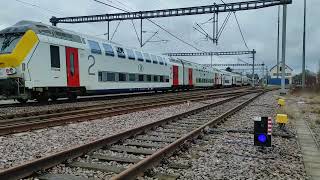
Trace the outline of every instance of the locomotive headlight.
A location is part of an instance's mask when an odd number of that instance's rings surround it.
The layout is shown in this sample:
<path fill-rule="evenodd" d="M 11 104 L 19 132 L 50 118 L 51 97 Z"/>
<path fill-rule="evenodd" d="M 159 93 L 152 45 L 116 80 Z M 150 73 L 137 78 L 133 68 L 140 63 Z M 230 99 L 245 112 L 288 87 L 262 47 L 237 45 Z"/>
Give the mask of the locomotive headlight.
<path fill-rule="evenodd" d="M 5 71 L 7 75 L 13 75 L 17 73 L 16 68 L 9 67 L 11 68 L 6 68 L 6 70 Z"/>

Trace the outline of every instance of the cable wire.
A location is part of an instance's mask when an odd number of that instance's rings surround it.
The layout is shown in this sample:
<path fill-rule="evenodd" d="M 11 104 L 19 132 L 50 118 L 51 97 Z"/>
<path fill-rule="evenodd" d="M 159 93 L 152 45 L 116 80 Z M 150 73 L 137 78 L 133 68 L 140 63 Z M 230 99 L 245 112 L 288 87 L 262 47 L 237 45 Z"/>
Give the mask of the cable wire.
<path fill-rule="evenodd" d="M 108 4 L 98 0 L 94 0 L 94 1 L 105 5 L 113 8 L 121 11 L 128 12 L 128 11 L 115 6 Z M 112 1 L 111 0 L 111 2 L 112 2 Z"/>
<path fill-rule="evenodd" d="M 134 23 L 133 20 L 131 20 L 135 33 L 139 42 L 140 42 L 140 39 L 137 31 Z"/>
<path fill-rule="evenodd" d="M 241 29 L 241 27 L 237 18 L 237 16 L 235 12 L 233 12 L 235 18 L 239 29 L 240 33 L 242 37 L 242 39 L 248 51 L 249 51 L 249 48 L 244 37 L 243 33 Z M 222 0 L 220 0 L 222 3 L 226 5 L 226 3 Z"/>
<path fill-rule="evenodd" d="M 118 29 L 119 26 L 121 22 L 120 20 L 119 23 L 118 23 L 114 32 L 112 35 L 111 40 L 113 40 L 113 38 Z"/>
<path fill-rule="evenodd" d="M 248 51 L 249 51 L 249 48 L 247 44 L 242 31 L 239 23 L 236 15 L 234 11 L 233 14 L 234 12 L 234 16 L 236 20 L 240 33 L 243 41 Z"/>
<path fill-rule="evenodd" d="M 163 27 L 163 25 L 160 25 L 156 23 L 150 19 L 146 18 L 146 20 L 150 21 L 150 22 L 164 31 L 173 37 L 182 42 L 185 44 L 186 44 L 198 51 L 199 51 L 206 52 L 202 50 L 185 41 L 179 37 L 175 35 Z M 124 9 L 117 7 L 113 6 L 98 0 L 93 0 L 97 2 L 113 8 L 129 13 L 131 12 Z"/>
<path fill-rule="evenodd" d="M 14 0 L 17 2 L 21 3 L 25 5 L 31 6 L 42 10 L 45 11 L 46 11 L 52 14 L 60 15 L 65 16 L 63 14 L 55 11 L 53 11 L 49 9 L 44 8 L 38 5 L 37 5 L 27 2 L 19 0 Z"/>
<path fill-rule="evenodd" d="M 222 25 L 219 31 L 218 32 L 218 39 L 219 39 L 222 33 L 226 26 L 229 19 L 231 15 L 231 12 L 229 12 Z"/>

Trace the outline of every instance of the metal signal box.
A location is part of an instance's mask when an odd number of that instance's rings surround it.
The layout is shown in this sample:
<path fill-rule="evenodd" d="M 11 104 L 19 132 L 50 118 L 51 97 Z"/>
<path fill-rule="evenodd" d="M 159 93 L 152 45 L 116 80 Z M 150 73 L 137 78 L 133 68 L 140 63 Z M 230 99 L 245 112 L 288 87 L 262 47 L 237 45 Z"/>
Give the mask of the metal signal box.
<path fill-rule="evenodd" d="M 254 122 L 254 145 L 256 146 L 271 147 L 271 139 L 272 125 L 272 121 L 270 117 L 258 117 L 260 118 L 256 118 Z"/>

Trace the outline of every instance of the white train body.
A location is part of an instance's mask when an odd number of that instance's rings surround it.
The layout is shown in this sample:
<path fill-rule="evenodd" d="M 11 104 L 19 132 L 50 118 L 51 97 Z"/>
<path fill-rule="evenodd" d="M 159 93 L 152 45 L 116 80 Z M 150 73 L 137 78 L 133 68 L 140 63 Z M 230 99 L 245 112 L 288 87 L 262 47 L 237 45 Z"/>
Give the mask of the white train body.
<path fill-rule="evenodd" d="M 218 70 L 187 61 L 154 54 L 135 49 L 130 48 L 101 39 L 50 26 L 40 23 L 28 21 L 21 21 L 15 25 L 4 30 L 0 31 L 0 94 L 9 98 L 15 98 L 22 102 L 29 99 L 48 100 L 48 98 L 55 99 L 59 97 L 67 97 L 74 98 L 79 95 L 99 94 L 129 92 L 144 91 L 166 91 L 170 89 L 188 89 L 196 87 L 210 88 L 222 86 L 224 77 L 222 73 Z M 234 84 L 239 86 L 238 82 L 243 82 L 240 75 Z"/>
<path fill-rule="evenodd" d="M 233 76 L 231 72 L 225 71 L 221 71 L 222 73 L 223 78 L 222 82 L 222 86 L 225 87 L 231 87 L 233 86 L 232 81 Z"/>

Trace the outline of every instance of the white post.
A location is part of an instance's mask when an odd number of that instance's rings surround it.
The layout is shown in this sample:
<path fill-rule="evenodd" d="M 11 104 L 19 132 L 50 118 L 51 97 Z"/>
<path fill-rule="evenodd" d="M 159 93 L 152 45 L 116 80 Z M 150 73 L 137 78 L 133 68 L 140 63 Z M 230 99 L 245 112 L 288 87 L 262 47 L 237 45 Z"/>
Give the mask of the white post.
<path fill-rule="evenodd" d="M 285 3 L 283 6 L 283 21 L 282 38 L 282 61 L 281 70 L 282 75 L 281 80 L 281 94 L 286 94 L 285 83 L 285 72 L 286 64 L 285 66 L 286 49 L 286 28 L 287 12 L 287 6 Z"/>
<path fill-rule="evenodd" d="M 305 55 L 306 51 L 306 0 L 304 0 L 304 21 L 303 36 L 303 53 L 302 57 L 303 55 L 302 60 L 302 88 L 305 88 L 306 73 L 305 70 L 305 63 L 306 53 Z"/>

